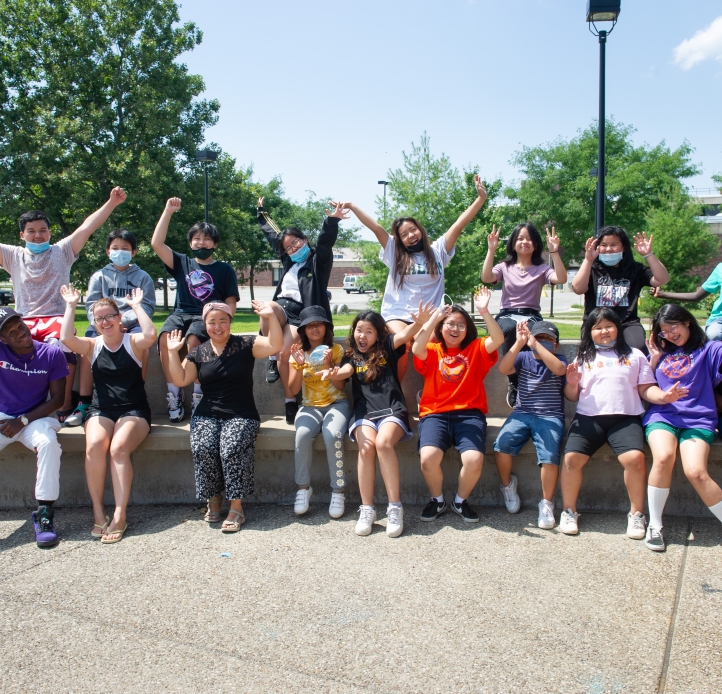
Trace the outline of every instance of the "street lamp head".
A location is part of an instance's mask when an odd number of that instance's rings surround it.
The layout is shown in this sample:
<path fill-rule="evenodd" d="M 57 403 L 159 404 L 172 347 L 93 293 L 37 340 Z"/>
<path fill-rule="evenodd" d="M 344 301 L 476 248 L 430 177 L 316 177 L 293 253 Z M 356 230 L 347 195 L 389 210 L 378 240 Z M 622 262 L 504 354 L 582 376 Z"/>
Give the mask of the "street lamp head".
<path fill-rule="evenodd" d="M 587 0 L 587 17 L 586 21 L 590 23 L 606 21 L 616 22 L 621 10 L 621 0 Z"/>
<path fill-rule="evenodd" d="M 218 152 L 208 149 L 203 150 L 196 150 L 196 161 L 207 163 L 216 161 L 218 157 Z"/>
<path fill-rule="evenodd" d="M 388 181 L 380 180 L 378 182 L 379 185 L 389 185 L 389 183 Z"/>

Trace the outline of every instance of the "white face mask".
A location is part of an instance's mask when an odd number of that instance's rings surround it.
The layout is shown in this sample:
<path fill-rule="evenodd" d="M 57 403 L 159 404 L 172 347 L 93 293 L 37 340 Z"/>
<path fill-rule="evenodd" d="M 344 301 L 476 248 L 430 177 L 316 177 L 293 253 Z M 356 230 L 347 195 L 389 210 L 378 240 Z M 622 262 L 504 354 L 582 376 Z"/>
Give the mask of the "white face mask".
<path fill-rule="evenodd" d="M 623 256 L 623 252 L 619 252 L 617 253 L 611 253 L 599 254 L 599 260 L 604 264 L 608 266 L 613 266 L 617 264 L 622 260 Z"/>

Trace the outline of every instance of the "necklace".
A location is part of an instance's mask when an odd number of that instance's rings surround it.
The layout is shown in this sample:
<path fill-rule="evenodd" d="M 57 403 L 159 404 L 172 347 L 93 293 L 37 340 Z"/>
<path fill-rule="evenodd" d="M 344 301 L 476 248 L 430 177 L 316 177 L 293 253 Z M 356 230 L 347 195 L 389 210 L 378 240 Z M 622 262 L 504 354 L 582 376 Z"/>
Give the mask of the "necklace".
<path fill-rule="evenodd" d="M 528 274 L 527 269 L 524 267 L 518 264 L 516 266 L 518 269 L 520 274 L 523 276 L 527 274 Z"/>

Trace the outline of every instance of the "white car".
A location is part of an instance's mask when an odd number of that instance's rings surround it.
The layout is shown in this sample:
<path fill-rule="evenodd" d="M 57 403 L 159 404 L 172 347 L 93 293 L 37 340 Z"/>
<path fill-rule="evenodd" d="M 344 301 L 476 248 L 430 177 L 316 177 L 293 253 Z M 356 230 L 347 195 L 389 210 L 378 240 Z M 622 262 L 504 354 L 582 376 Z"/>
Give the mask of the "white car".
<path fill-rule="evenodd" d="M 365 275 L 347 275 L 344 277 L 343 288 L 347 294 L 354 292 L 361 294 L 369 292 L 375 292 L 376 290 L 368 284 L 365 278 Z"/>

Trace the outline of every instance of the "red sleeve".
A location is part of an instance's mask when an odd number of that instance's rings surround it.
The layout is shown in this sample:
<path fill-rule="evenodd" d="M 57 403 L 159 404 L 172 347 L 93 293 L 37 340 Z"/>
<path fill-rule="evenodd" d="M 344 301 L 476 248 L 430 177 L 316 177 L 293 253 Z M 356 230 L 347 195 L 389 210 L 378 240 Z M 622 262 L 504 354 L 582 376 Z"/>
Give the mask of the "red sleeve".
<path fill-rule="evenodd" d="M 435 343 L 429 343 L 427 346 L 427 356 L 425 360 L 421 360 L 414 354 L 414 365 L 417 372 L 425 377 L 429 373 L 433 373 L 433 369 L 438 359 L 436 348 L 437 344 Z"/>
<path fill-rule="evenodd" d="M 489 371 L 498 360 L 498 350 L 494 350 L 491 354 L 487 353 L 485 346 L 485 342 L 490 339 L 488 336 L 479 339 L 479 346 L 483 365 L 488 366 Z"/>

